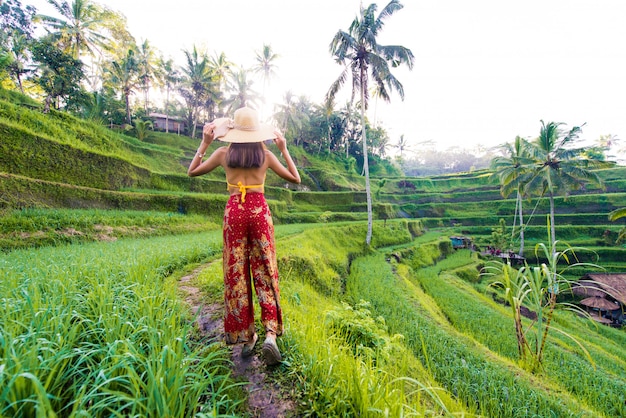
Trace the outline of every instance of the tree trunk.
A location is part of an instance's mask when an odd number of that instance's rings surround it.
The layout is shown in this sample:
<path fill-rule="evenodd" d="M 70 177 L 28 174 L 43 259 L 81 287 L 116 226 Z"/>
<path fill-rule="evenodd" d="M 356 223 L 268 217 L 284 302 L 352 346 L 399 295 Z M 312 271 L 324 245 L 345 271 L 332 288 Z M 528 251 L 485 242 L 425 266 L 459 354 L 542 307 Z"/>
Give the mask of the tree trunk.
<path fill-rule="evenodd" d="M 551 238 L 552 256 L 556 255 L 556 250 L 555 246 L 556 242 L 555 225 L 554 200 L 554 197 L 551 189 L 549 193 L 550 211 L 550 226 Z"/>
<path fill-rule="evenodd" d="M 367 205 L 368 222 L 368 226 L 366 238 L 366 244 L 369 246 L 371 242 L 373 223 L 372 214 L 372 202 L 370 184 L 368 160 L 368 155 L 366 131 L 365 116 L 365 94 L 363 88 L 361 88 L 361 117 L 362 131 L 363 153 L 363 167 L 365 175 L 365 181 Z M 363 82 L 361 82 L 360 86 L 364 86 Z M 363 74 L 361 76 L 363 80 Z"/>
<path fill-rule="evenodd" d="M 52 96 L 49 94 L 45 97 L 43 113 L 46 114 L 50 112 L 51 100 L 52 102 Z"/>
<path fill-rule="evenodd" d="M 522 199 L 521 195 L 518 189 L 517 199 L 518 197 L 519 211 L 519 215 L 520 237 L 520 245 L 519 256 L 523 258 L 524 250 L 524 229 L 523 218 L 522 203 Z"/>
<path fill-rule="evenodd" d="M 166 117 L 165 132 L 168 133 L 169 133 L 169 87 L 168 85 L 166 92 L 166 98 L 165 111 Z"/>
<path fill-rule="evenodd" d="M 125 91 L 124 93 L 126 110 L 126 119 L 128 124 L 132 124 L 130 109 L 130 105 L 129 96 L 130 95 L 129 91 Z"/>

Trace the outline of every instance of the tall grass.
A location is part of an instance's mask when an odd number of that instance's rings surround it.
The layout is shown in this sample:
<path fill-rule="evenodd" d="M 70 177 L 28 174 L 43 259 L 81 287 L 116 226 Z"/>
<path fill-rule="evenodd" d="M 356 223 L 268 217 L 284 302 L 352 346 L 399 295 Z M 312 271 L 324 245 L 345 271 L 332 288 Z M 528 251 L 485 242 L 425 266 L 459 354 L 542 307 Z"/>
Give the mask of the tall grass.
<path fill-rule="evenodd" d="M 109 241 L 127 237 L 142 237 L 186 233 L 220 229 L 222 227 L 201 215 L 182 215 L 177 213 L 148 211 L 131 211 L 63 209 L 58 210 L 42 209 L 23 209 L 0 214 L 0 251 L 9 251 L 14 249 L 50 245 L 60 245 L 64 243 L 77 243 L 95 241 Z"/>
<path fill-rule="evenodd" d="M 215 256 L 219 253 L 219 233 L 143 240 L 129 240 L 106 244 L 21 250 L 0 257 L 0 292 L 2 296 L 0 323 L 0 415 L 21 417 L 130 416 L 160 416 L 185 417 L 203 413 L 211 415 L 235 415 L 240 401 L 233 397 L 237 387 L 229 377 L 227 354 L 218 346 L 190 340 L 188 309 L 176 298 L 176 285 L 166 277 L 177 268 Z"/>

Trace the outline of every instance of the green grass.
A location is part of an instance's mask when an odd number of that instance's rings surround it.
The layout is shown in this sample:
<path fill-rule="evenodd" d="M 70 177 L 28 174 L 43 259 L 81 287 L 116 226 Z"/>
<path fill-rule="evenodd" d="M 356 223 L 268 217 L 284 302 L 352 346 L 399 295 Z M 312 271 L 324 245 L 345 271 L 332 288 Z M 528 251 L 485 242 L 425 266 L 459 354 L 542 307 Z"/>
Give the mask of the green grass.
<path fill-rule="evenodd" d="M 66 209 L 60 210 L 38 209 L 23 209 L 9 212 L 0 216 L 0 250 L 7 251 L 22 248 L 96 241 L 112 241 L 122 238 L 170 235 L 221 229 L 221 226 L 201 215 L 184 215 L 176 213 L 141 211 L 119 211 L 90 209 L 86 210 Z"/>
<path fill-rule="evenodd" d="M 189 315 L 187 309 L 177 298 L 175 284 L 167 278 L 175 269 L 219 255 L 219 234 L 200 235 L 120 241 L 112 243 L 19 250 L 0 257 L 1 330 L 0 349 L 0 415 L 20 417 L 43 416 L 153 416 L 183 417 L 202 411 L 235 416 L 240 404 L 240 391 L 228 375 L 227 353 L 217 345 L 190 340 Z"/>
<path fill-rule="evenodd" d="M 457 260 L 455 256 L 430 268 L 413 273 L 409 272 L 406 277 L 397 277 L 379 255 L 353 262 L 347 293 L 354 298 L 362 298 L 372 303 L 374 314 L 384 316 L 391 332 L 402 333 L 414 354 L 423 363 L 441 386 L 460 399 L 469 411 L 488 416 L 595 416 L 595 412 L 587 409 L 572 396 L 560 393 L 558 388 L 551 388 L 539 385 L 535 378 L 519 369 L 512 363 L 486 350 L 476 343 L 471 336 L 455 330 L 447 321 L 444 312 L 440 312 L 437 303 L 422 296 L 416 285 L 416 278 L 424 274 L 436 281 L 438 272 L 463 265 L 467 260 Z M 467 317 L 465 321 L 471 321 L 472 317 Z"/>

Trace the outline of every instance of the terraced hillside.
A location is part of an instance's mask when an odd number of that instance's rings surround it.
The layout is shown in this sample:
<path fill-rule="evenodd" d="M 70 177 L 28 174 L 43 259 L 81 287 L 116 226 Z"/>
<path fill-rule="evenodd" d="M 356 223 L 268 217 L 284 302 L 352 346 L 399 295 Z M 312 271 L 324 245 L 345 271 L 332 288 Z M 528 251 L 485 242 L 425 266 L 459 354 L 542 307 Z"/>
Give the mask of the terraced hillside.
<path fill-rule="evenodd" d="M 288 188 L 276 178 L 268 178 L 267 194 L 276 220 L 282 302 L 289 332 L 279 341 L 286 361 L 266 375 L 296 409 L 293 416 L 366 416 L 613 417 L 626 415 L 625 330 L 602 326 L 565 309 L 556 309 L 550 323 L 556 330 L 548 336 L 542 368 L 530 371 L 519 358 L 513 315 L 503 301 L 504 293 L 489 286 L 492 279 L 480 274 L 489 261 L 475 251 L 453 249 L 449 236 L 466 235 L 482 248 L 497 239 L 514 248 L 519 243 L 513 229 L 516 201 L 502 198 L 488 171 L 426 178 L 373 177 L 375 220 L 372 247 L 364 247 L 366 207 L 362 177 L 348 170 L 340 157 L 311 156 L 296 148 L 293 152 L 305 179 L 301 188 Z M 194 318 L 177 294 L 176 280 L 193 269 L 201 303 L 218 307 L 222 300 L 220 224 L 226 193 L 221 173 L 193 180 L 184 173 L 199 140 L 155 133 L 145 141 L 60 113 L 40 114 L 37 104 L 7 96 L 0 101 L 0 259 L 2 305 L 0 351 L 0 416 L 31 416 L 36 412 L 59 416 L 92 415 L 251 416 L 258 412 L 247 409 L 247 395 L 229 371 L 230 353 L 218 343 L 200 339 L 188 325 Z M 624 223 L 608 223 L 607 213 L 626 204 L 626 167 L 600 170 L 606 188 L 593 188 L 556 200 L 557 239 L 592 250 L 598 263 L 610 271 L 626 271 L 626 249 L 613 238 Z M 547 240 L 545 200 L 525 200 L 526 258 L 534 264 L 534 244 Z M 525 327 L 541 321 L 523 317 Z"/>
<path fill-rule="evenodd" d="M 41 114 L 37 104 L 20 95 L 3 92 L 0 103 L 0 208 L 5 210 L 31 207 L 135 210 L 204 215 L 219 223 L 226 196 L 223 174 L 218 171 L 200 178 L 187 178 L 186 168 L 199 140 L 182 136 L 154 133 L 145 141 L 63 113 Z M 420 219 L 427 228 L 454 227 L 453 233 L 471 236 L 479 247 L 493 245 L 492 232 L 502 229 L 500 223 L 503 219 L 510 237 L 504 250 L 517 250 L 519 242 L 513 227 L 516 223 L 514 198 L 503 199 L 489 172 L 479 172 L 424 178 L 372 177 L 375 219 L 411 218 Z M 337 156 L 313 156 L 294 146 L 293 154 L 302 172 L 303 184 L 297 187 L 285 184 L 276 176 L 268 175 L 266 191 L 276 220 L 285 223 L 305 223 L 366 220 L 366 203 L 363 180 L 357 173 L 346 171 L 346 164 Z M 593 249 L 610 270 L 623 269 L 623 247 L 615 244 L 616 234 L 624 223 L 610 223 L 606 215 L 615 208 L 626 207 L 626 166 L 598 171 L 604 182 L 603 188 L 591 187 L 556 200 L 557 239 Z M 534 244 L 546 240 L 547 199 L 524 200 L 525 255 L 532 259 Z"/>

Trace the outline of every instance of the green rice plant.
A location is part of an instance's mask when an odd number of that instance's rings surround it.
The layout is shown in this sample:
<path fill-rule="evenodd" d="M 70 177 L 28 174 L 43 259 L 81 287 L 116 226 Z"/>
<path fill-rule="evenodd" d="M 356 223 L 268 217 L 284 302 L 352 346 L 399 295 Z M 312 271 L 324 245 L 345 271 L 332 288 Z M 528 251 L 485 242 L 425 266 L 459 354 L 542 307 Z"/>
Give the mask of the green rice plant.
<path fill-rule="evenodd" d="M 220 229 L 220 225 L 210 221 L 203 216 L 151 211 L 138 211 L 62 209 L 39 209 L 16 210 L 0 215 L 0 249 L 6 251 L 19 248 L 34 247 L 45 245 L 61 245 L 65 243 L 78 243 L 92 241 L 111 241 L 121 238 L 154 236 L 195 232 Z"/>
<path fill-rule="evenodd" d="M 302 406 L 298 413 L 307 416 L 353 416 L 374 417 L 385 416 L 464 415 L 464 409 L 450 398 L 446 392 L 431 385 L 432 379 L 405 347 L 400 336 L 390 336 L 376 319 L 370 317 L 363 305 L 354 307 L 329 300 L 304 283 L 289 279 L 283 289 L 290 296 L 282 298 L 287 319 L 287 333 L 280 341 L 290 367 L 288 381 L 296 382 Z M 357 334 L 364 336 L 363 332 L 368 335 L 369 342 L 355 338 Z"/>
<path fill-rule="evenodd" d="M 362 251 L 362 225 L 357 228 L 352 224 L 336 224 L 331 227 L 324 225 L 279 225 L 276 230 L 280 274 L 281 300 L 287 332 L 278 340 L 285 362 L 273 376 L 294 387 L 294 394 L 299 400 L 298 415 L 329 416 L 406 416 L 440 415 L 446 411 L 464 413 L 464 409 L 444 391 L 432 385 L 433 379 L 406 348 L 401 336 L 388 334 L 383 319 L 374 317 L 369 313 L 367 304 L 348 305 L 335 299 L 341 293 L 328 293 L 323 289 L 318 289 L 318 279 L 313 279 L 310 270 L 298 268 L 298 260 L 306 253 L 319 264 L 329 263 L 326 268 L 315 265 L 315 273 L 330 274 L 340 285 L 346 268 L 336 261 L 342 258 L 349 261 L 357 257 L 353 251 Z M 221 263 L 215 262 L 202 272 L 196 281 L 206 294 L 220 300 L 223 289 Z M 404 237 L 401 233 L 398 238 L 401 243 Z M 329 240 L 330 245 L 324 244 L 323 239 Z"/>
<path fill-rule="evenodd" d="M 357 259 L 352 264 L 351 273 L 347 285 L 347 294 L 357 300 L 361 298 L 370 301 L 373 315 L 383 315 L 390 332 L 404 335 L 407 346 L 437 380 L 436 384 L 455 396 L 463 404 L 468 412 L 489 416 L 507 417 L 524 416 L 595 416 L 594 412 L 576 402 L 575 398 L 562 393 L 556 398 L 550 389 L 537 385 L 535 378 L 492 352 L 486 352 L 470 337 L 454 330 L 448 322 L 445 313 L 441 312 L 435 302 L 421 292 L 414 282 L 423 272 L 431 275 L 433 281 L 442 281 L 444 276 L 438 277 L 439 273 L 450 267 L 456 268 L 467 263 L 467 259 L 458 259 L 454 257 L 438 262 L 436 266 L 416 271 L 397 269 L 395 276 L 390 265 L 384 262 L 379 254 Z"/>
<path fill-rule="evenodd" d="M 2 300 L 0 307 L 0 416 L 28 417 L 33 416 L 161 416 L 186 417 L 202 411 L 222 416 L 235 416 L 240 406 L 239 386 L 229 377 L 228 354 L 217 345 L 190 340 L 190 319 L 187 309 L 177 297 L 175 283 L 167 278 L 175 269 L 219 255 L 220 233 L 157 238 L 150 240 L 126 240 L 112 243 L 13 251 L 10 255 L 0 256 L 0 293 Z"/>
<path fill-rule="evenodd" d="M 620 343 L 620 331 L 596 324 L 567 310 L 559 309 L 554 312 L 552 324 L 565 332 L 551 335 L 544 351 L 542 380 L 563 394 L 568 393 L 606 416 L 621 416 L 624 412 L 621 397 L 626 391 L 626 362 L 623 358 L 623 347 Z M 519 357 L 515 335 L 512 331 L 512 316 L 511 309 L 495 301 L 487 293 L 489 289 L 483 286 L 471 285 L 457 277 L 458 266 L 468 262 L 475 262 L 468 251 L 455 253 L 445 261 L 452 261 L 445 266 L 439 265 L 420 270 L 419 283 L 434 300 L 448 322 L 459 332 L 469 336 L 495 353 L 513 361 L 518 361 Z M 596 367 L 587 360 L 582 351 L 566 334 L 573 336 L 584 343 Z M 532 319 L 522 318 L 524 325 L 530 326 Z"/>

